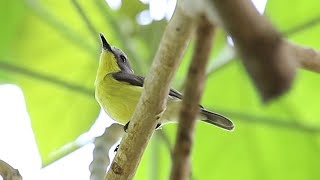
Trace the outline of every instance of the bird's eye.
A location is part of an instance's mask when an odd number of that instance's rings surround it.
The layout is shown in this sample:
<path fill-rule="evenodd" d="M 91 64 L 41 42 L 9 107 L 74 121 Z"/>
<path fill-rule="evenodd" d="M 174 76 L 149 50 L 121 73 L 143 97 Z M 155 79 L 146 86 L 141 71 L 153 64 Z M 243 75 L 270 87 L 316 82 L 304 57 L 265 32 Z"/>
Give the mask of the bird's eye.
<path fill-rule="evenodd" d="M 124 55 L 120 55 L 120 58 L 124 64 L 126 61 L 126 57 Z"/>

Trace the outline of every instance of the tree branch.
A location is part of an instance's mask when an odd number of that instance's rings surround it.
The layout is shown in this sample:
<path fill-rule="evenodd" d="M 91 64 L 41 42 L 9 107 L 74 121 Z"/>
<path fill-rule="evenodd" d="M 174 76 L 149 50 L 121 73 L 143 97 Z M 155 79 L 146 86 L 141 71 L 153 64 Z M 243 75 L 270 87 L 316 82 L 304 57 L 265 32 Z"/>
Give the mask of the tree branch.
<path fill-rule="evenodd" d="M 3 180 L 22 180 L 22 177 L 17 169 L 15 169 L 7 163 L 5 161 L 1 160 L 0 161 L 0 175 L 2 176 Z"/>
<path fill-rule="evenodd" d="M 121 139 L 124 133 L 122 125 L 115 123 L 105 129 L 105 132 L 100 136 L 96 138 L 94 142 L 95 146 L 93 153 L 93 159 L 89 167 L 91 173 L 90 178 L 90 180 L 100 180 L 104 179 L 107 168 L 110 164 L 110 159 L 108 153 L 111 147 L 117 142 Z"/>
<path fill-rule="evenodd" d="M 147 144 L 166 105 L 166 100 L 169 92 L 170 82 L 180 62 L 192 34 L 194 28 L 192 19 L 186 15 L 183 9 L 178 5 L 175 13 L 167 27 L 162 38 L 160 45 L 149 73 L 146 78 L 144 86 L 144 90 L 136 108 L 136 110 L 129 124 L 128 132 L 124 137 L 121 143 L 117 154 L 109 170 L 105 179 L 110 180 L 116 179 L 125 180 L 133 178 Z"/>
<path fill-rule="evenodd" d="M 296 58 L 301 68 L 312 71 L 320 73 L 320 52 L 315 50 L 311 48 L 308 48 L 297 45 L 288 41 L 286 42 L 288 46 L 289 48 L 290 46 L 290 50 Z"/>
<path fill-rule="evenodd" d="M 274 29 L 270 22 L 265 18 L 259 14 L 250 0 L 212 0 L 207 2 L 211 7 L 211 11 L 215 11 L 218 13 L 218 17 L 226 31 L 228 32 L 234 41 L 236 47 L 247 70 L 259 91 L 262 96 L 263 100 L 267 101 L 279 96 L 286 92 L 291 87 L 294 77 L 295 77 L 297 61 L 282 38 L 280 33 Z"/>
<path fill-rule="evenodd" d="M 222 49 L 220 53 L 213 62 L 207 73 L 207 77 L 211 76 L 211 75 L 227 66 L 237 58 L 236 52 L 233 46 L 232 46 L 227 43 L 224 49 Z M 319 67 L 320 65 L 320 52 L 314 50 L 310 48 L 307 48 L 301 47 L 301 50 L 298 45 L 294 44 L 291 45 L 298 49 L 293 51 L 293 52 L 298 53 L 294 51 L 300 51 L 299 56 L 306 57 L 304 58 L 299 58 L 301 63 L 303 64 L 305 63 L 301 61 L 307 61 L 309 60 L 314 62 L 314 64 L 312 65 Z M 320 17 L 316 17 L 316 18 L 298 25 L 286 31 L 280 33 L 285 37 L 288 37 L 305 30 L 308 28 L 312 28 L 312 26 L 318 25 L 320 21 Z M 311 69 L 301 65 L 301 68 L 307 69 L 309 70 L 318 72 L 318 70 L 313 70 L 311 66 Z"/>
<path fill-rule="evenodd" d="M 170 180 L 183 180 L 187 179 L 190 175 L 191 169 L 190 156 L 192 148 L 193 142 L 194 130 L 197 116 L 199 112 L 199 105 L 203 90 L 205 81 L 206 73 L 206 66 L 209 59 L 213 41 L 214 35 L 214 27 L 211 23 L 204 19 L 200 19 L 198 24 L 197 31 L 197 36 L 196 43 L 191 65 L 190 64 L 187 80 L 185 93 L 179 119 L 179 124 L 177 134 L 176 141 L 174 149 L 173 164 L 171 171 Z"/>

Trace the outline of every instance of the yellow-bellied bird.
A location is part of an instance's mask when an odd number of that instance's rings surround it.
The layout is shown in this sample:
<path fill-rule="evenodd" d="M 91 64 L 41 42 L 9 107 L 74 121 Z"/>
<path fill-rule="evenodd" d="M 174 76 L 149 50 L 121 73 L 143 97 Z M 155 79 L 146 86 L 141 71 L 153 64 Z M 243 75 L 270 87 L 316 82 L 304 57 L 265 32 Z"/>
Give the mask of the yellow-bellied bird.
<path fill-rule="evenodd" d="M 128 124 L 134 112 L 142 92 L 144 81 L 144 77 L 135 75 L 130 65 L 128 58 L 120 49 L 110 46 L 110 45 L 102 34 L 100 34 L 102 45 L 102 53 L 101 53 L 99 65 L 95 82 L 95 96 L 97 101 L 104 110 L 112 119 L 125 126 L 125 131 L 128 126 Z M 167 107 L 162 115 L 156 128 L 165 123 L 172 122 L 177 122 L 178 119 L 183 97 L 180 93 L 173 89 L 170 90 L 167 101 Z M 213 112 L 208 111 L 204 107 L 200 106 L 199 118 L 203 121 L 217 126 L 227 130 L 233 130 L 234 126 L 232 122 L 228 118 Z"/>

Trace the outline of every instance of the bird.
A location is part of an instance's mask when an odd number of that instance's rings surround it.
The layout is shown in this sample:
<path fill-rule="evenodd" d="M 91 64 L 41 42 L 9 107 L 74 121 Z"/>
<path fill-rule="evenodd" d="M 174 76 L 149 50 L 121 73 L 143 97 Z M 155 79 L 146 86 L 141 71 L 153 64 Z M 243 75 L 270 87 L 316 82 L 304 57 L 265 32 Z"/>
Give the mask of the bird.
<path fill-rule="evenodd" d="M 100 59 L 95 81 L 95 98 L 107 115 L 119 124 L 124 125 L 124 129 L 127 133 L 128 126 L 129 124 L 143 90 L 144 81 L 144 77 L 135 74 L 131 66 L 127 55 L 120 49 L 110 45 L 103 34 L 100 32 L 100 36 L 102 47 L 102 51 L 100 55 Z M 176 90 L 170 89 L 167 99 L 167 106 L 154 129 L 157 129 L 164 124 L 172 122 L 178 122 L 179 115 L 182 103 L 183 95 Z M 198 117 L 202 121 L 211 124 L 226 130 L 234 130 L 234 125 L 232 121 L 226 117 L 217 113 L 209 111 L 199 104 L 200 111 Z"/>

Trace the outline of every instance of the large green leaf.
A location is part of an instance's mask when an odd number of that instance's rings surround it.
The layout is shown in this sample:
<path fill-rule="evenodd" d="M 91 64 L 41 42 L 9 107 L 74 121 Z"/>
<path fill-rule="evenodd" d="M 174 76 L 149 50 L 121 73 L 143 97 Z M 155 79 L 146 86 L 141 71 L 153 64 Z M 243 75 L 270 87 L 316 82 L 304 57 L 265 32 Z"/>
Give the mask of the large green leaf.
<path fill-rule="evenodd" d="M 0 14 L 0 20 L 2 24 L 0 34 L 0 58 L 4 58 L 8 57 L 10 53 L 14 53 L 14 49 L 10 48 L 15 45 L 14 44 L 13 38 L 16 33 L 18 33 L 19 27 L 20 24 L 25 14 L 25 7 L 20 2 L 16 1 L 0 1 L 0 5 L 1 9 Z"/>
<path fill-rule="evenodd" d="M 26 11 L 24 5 L 17 1 L 0 1 L 0 22 L 4 25 L 1 27 L 0 34 L 0 59 L 2 62 L 7 61 L 7 59 L 11 54 L 15 52 L 14 48 L 13 47 L 15 46 L 14 41 L 15 34 L 18 32 L 19 26 L 21 22 L 22 21 Z M 5 73 L 1 71 L 0 72 L 0 81 L 5 82 L 10 82 L 10 76 L 9 76 Z"/>
<path fill-rule="evenodd" d="M 77 44 L 76 38 L 83 37 L 79 41 L 90 42 L 86 28 L 76 13 L 72 14 L 65 14 L 64 19 L 66 21 L 59 20 L 59 14 L 54 5 L 58 4 L 50 4 L 50 10 L 38 1 L 28 1 L 26 5 L 27 11 L 19 26 L 20 31 L 14 31 L 13 42 L 14 53 L 9 56 L 9 60 L 5 69 L 8 76 L 23 89 L 26 99 L 28 111 L 32 120 L 32 125 L 44 165 L 49 163 L 61 156 L 54 153 L 59 149 L 66 144 L 75 140 L 79 135 L 88 130 L 94 121 L 98 114 L 99 108 L 94 99 L 93 88 L 93 84 L 98 61 L 99 43 L 90 48 L 96 50 L 93 54 L 92 50 L 83 48 L 86 46 L 91 47 L 89 43 Z M 71 32 L 79 33 L 78 36 L 70 37 L 66 37 Z M 66 5 L 65 8 L 69 7 L 71 12 L 72 5 Z M 73 22 L 78 25 L 70 26 Z"/>
<path fill-rule="evenodd" d="M 266 11 L 267 16 L 271 19 L 272 23 L 283 32 L 292 32 L 291 30 L 304 24 L 311 22 L 311 21 L 319 19 L 320 15 L 319 10 L 320 10 L 319 1 L 315 0 L 311 0 L 303 1 L 299 0 L 287 1 L 283 1 L 269 0 L 267 4 Z M 305 27 L 309 30 L 311 28 Z"/>
<path fill-rule="evenodd" d="M 99 32 L 105 33 L 110 43 L 123 49 L 133 61 L 133 65 L 138 73 L 145 73 L 147 69 L 141 65 L 151 61 L 151 53 L 156 48 L 148 50 L 150 40 L 141 38 L 142 34 L 149 38 L 153 34 L 149 32 L 162 32 L 165 24 L 161 22 L 156 31 L 151 25 L 142 27 L 136 23 L 136 15 L 148 7 L 137 1 L 123 2 L 123 5 L 119 11 L 112 11 L 104 0 L 87 1 L 83 0 L 59 1 L 24 0 L 24 2 L 8 1 L 1 1 L 0 13 L 2 22 L 8 25 L 1 29 L 0 38 L 0 79 L 2 83 L 16 83 L 22 88 L 26 98 L 28 111 L 32 121 L 32 125 L 44 166 L 81 146 L 75 142 L 76 138 L 89 129 L 95 120 L 100 109 L 94 98 L 94 82 L 100 50 Z M 155 43 L 162 36 L 157 36 Z M 140 46 L 133 46 L 137 41 Z"/>

